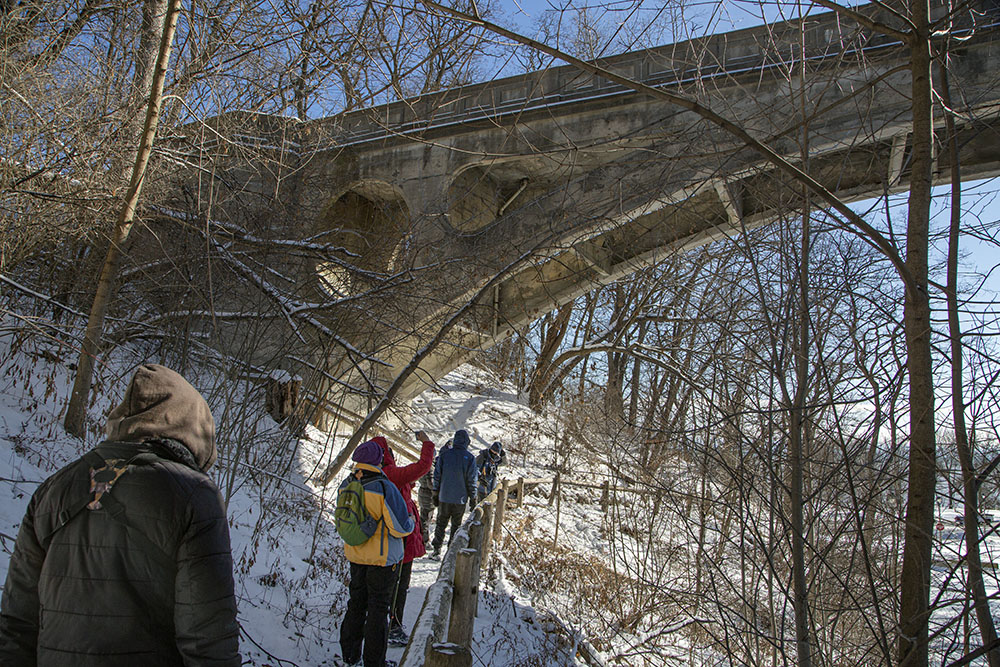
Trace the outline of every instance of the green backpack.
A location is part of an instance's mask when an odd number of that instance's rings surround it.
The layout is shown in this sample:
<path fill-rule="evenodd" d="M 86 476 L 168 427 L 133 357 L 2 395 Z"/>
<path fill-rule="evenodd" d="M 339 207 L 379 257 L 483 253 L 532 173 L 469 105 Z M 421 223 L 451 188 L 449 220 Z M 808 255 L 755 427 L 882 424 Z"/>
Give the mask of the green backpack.
<path fill-rule="evenodd" d="M 342 485 L 338 492 L 336 506 L 334 513 L 336 530 L 346 544 L 352 546 L 358 546 L 369 540 L 374 534 L 378 526 L 378 521 L 368 513 L 365 503 L 365 491 L 360 479 L 360 471 L 350 475 L 346 484 Z"/>

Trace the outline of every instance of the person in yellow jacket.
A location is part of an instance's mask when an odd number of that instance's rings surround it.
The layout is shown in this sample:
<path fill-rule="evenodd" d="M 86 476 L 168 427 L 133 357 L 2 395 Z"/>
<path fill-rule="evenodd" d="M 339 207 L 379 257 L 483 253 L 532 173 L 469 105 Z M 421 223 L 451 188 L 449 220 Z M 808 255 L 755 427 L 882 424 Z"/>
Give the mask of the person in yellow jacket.
<path fill-rule="evenodd" d="M 394 586 L 404 551 L 404 537 L 413 531 L 415 524 L 398 489 L 381 471 L 383 448 L 376 442 L 370 440 L 358 446 L 351 458 L 355 463 L 352 475 L 360 479 L 365 492 L 365 508 L 379 524 L 370 539 L 358 546 L 345 545 L 345 555 L 350 564 L 349 602 L 341 627 L 340 642 L 344 664 L 349 666 L 386 667 L 391 664 L 385 660 L 388 636 L 388 611 Z M 345 486 L 351 481 L 349 476 L 340 486 Z"/>

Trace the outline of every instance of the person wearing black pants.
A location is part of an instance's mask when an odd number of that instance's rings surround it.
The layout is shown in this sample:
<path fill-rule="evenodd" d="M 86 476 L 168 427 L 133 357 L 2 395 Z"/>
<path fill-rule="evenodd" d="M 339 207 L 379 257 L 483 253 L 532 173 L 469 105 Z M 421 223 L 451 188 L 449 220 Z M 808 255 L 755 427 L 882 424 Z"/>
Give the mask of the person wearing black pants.
<path fill-rule="evenodd" d="M 399 564 L 398 572 L 389 610 L 389 643 L 396 646 L 405 645 L 408 639 L 404 632 L 401 636 L 399 632 L 403 627 L 404 612 L 408 589 L 410 584 L 413 560 Z"/>
<path fill-rule="evenodd" d="M 391 663 L 385 659 L 389 632 L 388 614 L 401 563 L 404 556 L 404 539 L 415 530 L 414 518 L 408 514 L 406 502 L 395 485 L 383 473 L 383 450 L 379 442 L 371 440 L 358 446 L 353 454 L 354 470 L 342 483 L 338 491 L 338 508 L 349 485 L 356 479 L 363 487 L 363 502 L 369 518 L 374 520 L 377 528 L 370 538 L 358 544 L 348 544 L 346 540 L 356 542 L 356 534 L 343 529 L 339 522 L 350 527 L 352 517 L 358 517 L 356 512 L 342 517 L 338 515 L 338 531 L 345 540 L 345 557 L 350 563 L 349 599 L 340 632 L 341 664 L 350 667 L 388 667 Z"/>
<path fill-rule="evenodd" d="M 453 438 L 451 447 L 444 447 L 435 460 L 433 472 L 434 490 L 434 500 L 438 508 L 438 515 L 433 543 L 432 559 L 439 560 L 446 526 L 451 524 L 450 539 L 461 524 L 466 505 L 475 503 L 478 475 L 474 457 L 468 450 L 470 439 L 466 430 L 458 430 Z"/>
<path fill-rule="evenodd" d="M 350 595 L 341 630 L 341 648 L 345 656 L 361 655 L 365 666 L 387 664 L 385 659 L 388 636 L 388 627 L 386 620 L 400 565 L 379 566 L 350 563 L 351 578 L 349 587 Z"/>
<path fill-rule="evenodd" d="M 417 519 L 417 528 L 404 539 L 404 552 L 398 572 L 398 576 L 389 610 L 389 628 L 388 641 L 390 646 L 405 646 L 408 641 L 408 635 L 403 624 L 405 604 L 412 566 L 412 561 L 426 553 L 423 527 L 419 515 L 419 509 L 412 497 L 413 485 L 422 477 L 429 473 L 433 461 L 435 446 L 424 431 L 416 431 L 416 438 L 422 442 L 420 458 L 416 462 L 402 466 L 396 465 L 395 456 L 386 439 L 380 436 L 373 439 L 383 450 L 382 472 L 398 489 L 412 518 Z"/>
<path fill-rule="evenodd" d="M 466 503 L 448 503 L 440 502 L 438 508 L 438 515 L 435 528 L 435 535 L 432 544 L 434 555 L 439 557 L 444 540 L 446 528 L 450 525 L 449 540 L 449 544 L 457 530 L 461 524 L 466 507 Z"/>

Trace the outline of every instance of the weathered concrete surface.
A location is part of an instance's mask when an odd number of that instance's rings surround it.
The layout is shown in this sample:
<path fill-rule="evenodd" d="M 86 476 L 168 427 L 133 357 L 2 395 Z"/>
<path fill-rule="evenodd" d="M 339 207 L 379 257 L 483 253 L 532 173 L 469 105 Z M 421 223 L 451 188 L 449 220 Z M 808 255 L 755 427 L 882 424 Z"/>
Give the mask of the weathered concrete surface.
<path fill-rule="evenodd" d="M 339 339 L 323 359 L 328 385 L 340 391 L 334 402 L 361 414 L 371 402 L 458 309 L 466 307 L 458 323 L 406 383 L 399 397 L 408 399 L 479 350 L 488 348 L 557 306 L 680 249 L 694 247 L 795 208 L 801 190 L 755 152 L 695 114 L 564 66 L 467 87 L 303 124 L 260 118 L 257 133 L 273 146 L 276 166 L 263 178 L 234 154 L 226 165 L 228 184 L 217 197 L 220 209 L 235 208 L 292 238 L 324 237 L 344 249 L 348 268 L 296 259 L 285 268 L 304 296 L 325 304 L 310 335 Z M 826 14 L 805 20 L 805 62 L 799 57 L 800 29 L 796 22 L 736 32 L 609 58 L 601 66 L 689 97 L 734 121 L 845 200 L 857 200 L 908 187 L 909 80 L 906 50 L 889 38 L 872 36 Z M 950 78 L 965 106 L 960 110 L 962 177 L 972 179 L 996 175 L 1000 162 L 997 72 L 1000 68 L 997 35 L 987 14 L 954 57 Z M 948 163 L 941 157 L 938 174 L 948 177 Z M 808 166 L 800 139 L 808 134 Z M 372 321 L 395 323 L 372 329 Z"/>

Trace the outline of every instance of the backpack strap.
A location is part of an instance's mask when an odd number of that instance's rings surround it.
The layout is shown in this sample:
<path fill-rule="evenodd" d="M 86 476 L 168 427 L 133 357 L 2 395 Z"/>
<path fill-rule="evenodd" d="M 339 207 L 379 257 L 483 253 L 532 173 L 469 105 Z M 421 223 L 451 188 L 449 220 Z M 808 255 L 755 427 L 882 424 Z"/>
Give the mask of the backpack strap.
<path fill-rule="evenodd" d="M 366 482 L 371 482 L 378 481 L 384 498 L 386 493 L 385 484 L 388 480 L 387 476 L 382 472 L 374 473 L 364 480 L 361 477 L 362 471 L 357 469 L 354 473 L 361 482 L 363 487 Z M 377 520 L 378 524 L 385 524 L 385 517 L 381 514 Z"/>
<path fill-rule="evenodd" d="M 149 554 L 162 565 L 172 570 L 175 566 L 175 557 L 167 553 L 147 536 L 144 531 L 128 521 L 124 505 L 110 493 L 115 483 L 132 465 L 148 465 L 163 459 L 155 453 L 147 451 L 141 452 L 127 459 L 105 459 L 96 448 L 81 456 L 81 460 L 88 464 L 90 480 L 90 495 L 81 501 L 61 511 L 58 516 L 58 523 L 53 530 L 41 538 L 42 547 L 47 550 L 55 533 L 67 525 L 86 509 L 92 511 L 104 509 L 111 518 L 124 526 L 129 537 L 143 544 Z"/>
<path fill-rule="evenodd" d="M 94 501 L 94 496 L 90 495 L 68 507 L 61 510 L 57 516 L 58 522 L 51 531 L 44 535 L 40 536 L 40 545 L 47 551 L 53 537 L 57 532 L 68 524 Z M 103 468 L 106 464 L 105 459 L 94 449 L 83 455 L 80 459 L 89 465 L 91 477 L 91 492 L 93 492 L 93 476 L 96 469 Z"/>

